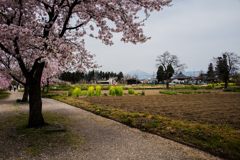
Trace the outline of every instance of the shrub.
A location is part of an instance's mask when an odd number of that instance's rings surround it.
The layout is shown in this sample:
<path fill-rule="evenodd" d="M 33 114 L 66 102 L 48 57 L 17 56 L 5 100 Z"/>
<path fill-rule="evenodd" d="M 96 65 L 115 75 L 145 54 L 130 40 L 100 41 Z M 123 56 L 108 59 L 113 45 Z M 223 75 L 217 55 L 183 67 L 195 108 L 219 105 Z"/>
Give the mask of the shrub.
<path fill-rule="evenodd" d="M 88 93 L 87 91 L 88 96 L 94 96 L 94 88 L 95 87 L 92 86 L 88 87 Z"/>
<path fill-rule="evenodd" d="M 130 88 L 129 90 L 128 88 L 128 94 L 132 95 L 133 94 L 135 93 L 134 89 Z"/>
<path fill-rule="evenodd" d="M 141 94 L 137 93 L 139 92 L 134 92 L 134 96 L 135 94 L 136 96 Z"/>
<path fill-rule="evenodd" d="M 96 87 L 96 96 L 101 96 L 101 91 L 102 87 L 98 85 Z"/>
<path fill-rule="evenodd" d="M 75 87 L 71 93 L 71 96 L 78 97 L 79 97 L 81 93 L 81 89 L 78 87 L 76 87 L 76 89 Z"/>
<path fill-rule="evenodd" d="M 145 91 L 142 91 L 141 94 L 143 96 L 145 96 Z"/>
<path fill-rule="evenodd" d="M 214 89 L 214 84 L 208 84 L 206 87 L 206 89 Z"/>
<path fill-rule="evenodd" d="M 81 91 L 81 96 L 87 96 L 88 95 L 88 91 L 84 90 L 85 91 Z"/>
<path fill-rule="evenodd" d="M 115 88 L 115 92 L 116 96 L 123 96 L 123 87 L 119 86 L 116 86 Z"/>
<path fill-rule="evenodd" d="M 123 87 L 119 86 L 114 87 L 116 86 L 111 86 L 109 89 L 109 95 L 113 96 L 117 95 L 115 96 L 122 96 L 123 94 Z"/>
<path fill-rule="evenodd" d="M 109 89 L 109 95 L 114 96 L 116 95 L 115 91 L 115 87 L 113 86 L 112 85 Z"/>

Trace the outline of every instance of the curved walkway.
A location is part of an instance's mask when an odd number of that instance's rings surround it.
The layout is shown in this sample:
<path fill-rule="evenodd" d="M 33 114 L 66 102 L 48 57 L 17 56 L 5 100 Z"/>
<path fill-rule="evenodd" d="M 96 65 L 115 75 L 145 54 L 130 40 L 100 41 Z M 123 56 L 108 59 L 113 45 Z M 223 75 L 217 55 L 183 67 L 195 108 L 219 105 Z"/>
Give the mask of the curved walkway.
<path fill-rule="evenodd" d="M 73 120 L 72 129 L 84 139 L 84 144 L 75 150 L 65 150 L 67 151 L 56 155 L 43 154 L 38 159 L 66 159 L 70 160 L 74 159 L 79 160 L 150 160 L 178 160 L 207 159 L 219 159 L 206 153 L 172 141 L 164 138 L 137 130 L 116 122 L 93 114 L 78 108 L 50 99 L 43 99 L 43 110 L 51 112 L 55 112 L 68 117 Z M 6 100 L 0 100 L 0 121 L 8 113 L 14 112 L 13 105 L 16 98 L 22 96 L 18 93 L 14 93 Z M 24 112 L 27 112 L 28 106 L 18 108 Z"/>

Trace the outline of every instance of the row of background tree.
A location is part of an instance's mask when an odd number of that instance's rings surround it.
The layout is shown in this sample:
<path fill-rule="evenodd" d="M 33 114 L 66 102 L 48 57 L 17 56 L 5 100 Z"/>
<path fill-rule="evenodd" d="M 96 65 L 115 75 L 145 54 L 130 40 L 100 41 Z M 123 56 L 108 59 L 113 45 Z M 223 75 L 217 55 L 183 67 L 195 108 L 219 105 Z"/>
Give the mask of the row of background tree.
<path fill-rule="evenodd" d="M 117 78 L 118 83 L 119 82 L 124 79 L 122 78 L 124 77 L 122 72 L 117 73 L 113 72 L 108 72 L 92 70 L 93 71 L 85 72 L 87 73 L 81 72 L 64 72 L 60 75 L 59 79 L 65 81 L 67 81 L 73 83 L 85 82 L 87 83 L 99 81 L 104 80 L 108 80 L 110 78 Z"/>
<path fill-rule="evenodd" d="M 220 56 L 216 58 L 215 59 L 214 57 L 215 65 L 212 63 L 209 64 L 206 78 L 207 78 L 206 80 L 210 82 L 217 82 L 221 81 L 225 83 L 225 87 L 223 88 L 227 88 L 228 86 L 228 82 L 231 81 L 238 81 L 240 65 L 240 56 L 237 55 L 237 54 L 229 52 L 225 52 Z"/>
<path fill-rule="evenodd" d="M 224 88 L 228 88 L 228 84 L 229 80 L 237 82 L 239 81 L 240 58 L 240 56 L 234 53 L 230 52 L 225 52 L 220 56 L 216 58 L 213 58 L 214 63 L 210 63 L 208 67 L 208 70 L 206 74 L 202 72 L 199 76 L 198 79 L 204 82 L 211 82 L 209 83 L 218 82 L 224 82 L 225 84 Z M 185 64 L 181 64 L 179 58 L 175 55 L 170 54 L 167 50 L 166 52 L 161 55 L 158 56 L 156 60 L 158 68 L 157 73 L 156 80 L 157 78 L 158 82 L 162 82 L 166 83 L 166 87 L 169 88 L 169 83 L 171 80 L 172 76 L 177 74 L 185 68 Z"/>

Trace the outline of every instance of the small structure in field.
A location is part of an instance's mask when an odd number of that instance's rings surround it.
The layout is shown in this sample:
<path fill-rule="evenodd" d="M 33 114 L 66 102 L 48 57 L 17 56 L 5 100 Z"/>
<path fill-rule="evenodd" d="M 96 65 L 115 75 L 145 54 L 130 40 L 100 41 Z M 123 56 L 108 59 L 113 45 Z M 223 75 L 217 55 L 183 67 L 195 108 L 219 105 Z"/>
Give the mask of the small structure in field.
<path fill-rule="evenodd" d="M 106 80 L 97 81 L 97 84 L 102 84 L 113 85 L 117 84 L 116 80 L 118 79 L 116 78 L 108 78 L 110 79 Z"/>
<path fill-rule="evenodd" d="M 182 84 L 188 83 L 189 80 L 191 80 L 191 77 L 184 75 L 181 71 L 180 73 L 176 75 L 172 78 L 172 82 Z"/>
<path fill-rule="evenodd" d="M 137 79 L 133 78 L 129 79 L 127 79 L 126 82 L 128 85 L 139 84 L 141 84 L 141 81 Z"/>

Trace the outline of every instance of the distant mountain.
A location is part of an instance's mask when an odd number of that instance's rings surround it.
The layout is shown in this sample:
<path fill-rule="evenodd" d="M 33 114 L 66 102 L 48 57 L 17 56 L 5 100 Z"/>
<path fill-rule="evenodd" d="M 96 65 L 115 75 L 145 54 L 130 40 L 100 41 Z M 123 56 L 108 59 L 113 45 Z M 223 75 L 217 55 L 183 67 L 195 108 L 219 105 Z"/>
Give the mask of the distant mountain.
<path fill-rule="evenodd" d="M 136 77 L 141 80 L 144 79 L 152 79 L 154 77 L 155 79 L 156 75 L 153 76 L 153 74 L 148 73 L 141 70 L 133 70 L 135 71 L 131 71 L 126 74 L 129 75 L 133 77 Z M 187 76 L 194 77 L 198 77 L 201 72 L 202 71 L 184 71 L 183 74 Z"/>
<path fill-rule="evenodd" d="M 185 74 L 187 76 L 194 77 L 198 77 L 202 71 L 186 71 L 182 73 Z M 203 72 L 205 73 L 204 70 Z"/>
<path fill-rule="evenodd" d="M 133 70 L 135 71 L 131 71 L 127 73 L 129 75 L 133 77 L 135 77 L 139 79 L 150 79 L 154 76 L 152 74 L 145 72 L 141 70 Z"/>

